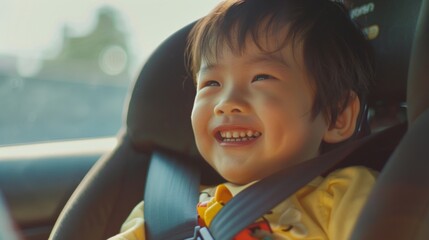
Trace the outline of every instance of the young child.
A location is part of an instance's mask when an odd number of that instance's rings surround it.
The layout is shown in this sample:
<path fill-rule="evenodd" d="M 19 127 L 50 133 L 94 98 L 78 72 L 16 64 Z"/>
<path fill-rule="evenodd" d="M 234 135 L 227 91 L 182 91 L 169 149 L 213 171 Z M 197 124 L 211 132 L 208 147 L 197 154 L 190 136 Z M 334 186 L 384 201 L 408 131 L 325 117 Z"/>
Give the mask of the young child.
<path fill-rule="evenodd" d="M 203 226 L 210 226 L 211 221 L 223 204 L 251 184 L 283 169 L 320 155 L 323 144 L 335 144 L 346 140 L 354 134 L 360 107 L 360 97 L 365 95 L 373 74 L 371 49 L 363 36 L 350 19 L 346 10 L 341 4 L 326 0 L 226 0 L 196 24 L 190 36 L 189 52 L 197 91 L 191 118 L 197 146 L 204 159 L 229 182 L 203 191 L 198 206 L 199 223 Z M 367 168 L 356 166 L 334 171 L 327 176 L 317 178 L 274 208 L 248 229 L 239 233 L 235 239 L 329 239 L 343 240 L 348 239 L 358 216 L 375 181 L 375 173 Z M 143 202 L 134 209 L 122 228 L 122 233 L 111 239 L 144 239 Z"/>

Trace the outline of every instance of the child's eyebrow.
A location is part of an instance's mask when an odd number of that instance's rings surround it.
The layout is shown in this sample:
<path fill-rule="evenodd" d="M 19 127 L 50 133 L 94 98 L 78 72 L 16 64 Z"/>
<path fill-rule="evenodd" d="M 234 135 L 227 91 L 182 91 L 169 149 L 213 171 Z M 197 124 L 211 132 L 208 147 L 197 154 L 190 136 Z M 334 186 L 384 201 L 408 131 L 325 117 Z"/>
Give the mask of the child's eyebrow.
<path fill-rule="evenodd" d="M 256 64 L 265 63 L 269 64 L 272 63 L 284 65 L 287 67 L 291 66 L 290 65 L 286 59 L 285 58 L 285 57 L 280 54 L 258 54 L 253 56 L 246 62 L 249 64 Z"/>
<path fill-rule="evenodd" d="M 252 65 L 253 64 L 262 64 L 260 63 L 267 64 L 278 64 L 282 65 L 286 67 L 289 67 L 290 65 L 283 55 L 279 54 L 253 54 L 246 62 L 246 64 Z M 222 64 L 220 64 L 216 62 L 209 62 L 211 63 L 206 63 L 202 65 L 197 73 L 197 75 L 201 74 L 205 74 L 210 71 L 217 67 Z"/>
<path fill-rule="evenodd" d="M 216 67 L 219 64 L 212 63 L 208 63 L 210 64 L 206 64 L 202 65 L 197 73 L 197 75 L 200 74 L 204 74 L 209 71 Z"/>

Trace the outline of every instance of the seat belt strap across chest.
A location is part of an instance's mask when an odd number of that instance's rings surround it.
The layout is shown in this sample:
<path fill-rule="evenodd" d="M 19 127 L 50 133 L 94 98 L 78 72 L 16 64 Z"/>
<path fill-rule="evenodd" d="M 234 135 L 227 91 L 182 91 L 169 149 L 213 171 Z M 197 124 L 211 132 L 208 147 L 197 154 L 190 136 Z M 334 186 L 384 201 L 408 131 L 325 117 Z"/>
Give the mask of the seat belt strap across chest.
<path fill-rule="evenodd" d="M 211 234 L 214 239 L 232 239 L 235 235 L 255 221 L 257 219 L 265 214 L 282 201 L 286 199 L 315 178 L 330 170 L 336 165 L 345 159 L 349 155 L 364 144 L 375 137 L 377 133 L 368 137 L 344 144 L 338 148 L 320 156 L 279 172 L 256 183 L 239 193 L 224 206 L 214 218 L 210 226 L 210 230 Z"/>
<path fill-rule="evenodd" d="M 195 206 L 197 205 L 199 194 L 200 174 L 197 168 L 183 159 L 178 158 L 177 156 L 168 154 L 163 152 L 154 152 L 151 159 L 145 189 L 144 202 L 144 212 L 145 220 L 146 238 L 150 240 L 167 239 L 176 239 L 181 240 L 193 235 L 195 226 L 197 225 L 197 214 Z"/>
<path fill-rule="evenodd" d="M 374 134 L 367 137 L 347 143 L 325 154 L 292 167 L 259 181 L 238 194 L 225 205 L 214 218 L 210 226 L 210 230 L 198 227 L 197 220 L 196 206 L 198 202 L 200 173 L 196 168 L 174 156 L 162 153 L 154 153 L 150 165 L 145 193 L 145 207 L 144 207 L 146 234 L 147 239 L 196 239 L 200 240 L 225 239 L 231 239 L 239 232 L 244 229 L 285 199 L 289 197 L 316 177 L 328 172 L 362 146 L 377 141 L 379 134 Z"/>

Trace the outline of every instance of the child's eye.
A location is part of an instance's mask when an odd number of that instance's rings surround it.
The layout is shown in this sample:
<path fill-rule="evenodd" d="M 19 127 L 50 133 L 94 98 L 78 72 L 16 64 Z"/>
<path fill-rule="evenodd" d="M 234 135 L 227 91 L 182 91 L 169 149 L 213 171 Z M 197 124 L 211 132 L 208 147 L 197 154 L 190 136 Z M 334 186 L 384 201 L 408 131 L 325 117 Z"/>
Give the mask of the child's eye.
<path fill-rule="evenodd" d="M 204 82 L 201 87 L 201 88 L 208 87 L 213 87 L 220 86 L 220 83 L 217 81 L 213 80 L 209 80 L 209 81 Z"/>
<path fill-rule="evenodd" d="M 258 81 L 271 79 L 275 79 L 276 78 L 272 76 L 267 74 L 259 74 L 255 76 L 252 80 L 252 82 Z"/>

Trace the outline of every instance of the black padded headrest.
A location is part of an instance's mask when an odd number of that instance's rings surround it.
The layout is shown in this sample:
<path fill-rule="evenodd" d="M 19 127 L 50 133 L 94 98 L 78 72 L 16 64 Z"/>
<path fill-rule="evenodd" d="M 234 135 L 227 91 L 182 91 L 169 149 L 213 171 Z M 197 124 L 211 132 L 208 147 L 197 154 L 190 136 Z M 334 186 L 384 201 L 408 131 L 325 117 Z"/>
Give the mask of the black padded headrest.
<path fill-rule="evenodd" d="M 129 104 L 127 120 L 127 132 L 133 143 L 139 147 L 150 147 L 155 146 L 171 150 L 191 156 L 199 156 L 194 140 L 190 119 L 193 102 L 195 94 L 195 88 L 191 75 L 185 68 L 185 61 L 184 50 L 186 46 L 187 36 L 194 24 L 190 24 L 172 35 L 166 40 L 154 51 L 145 64 L 135 84 Z"/>
<path fill-rule="evenodd" d="M 412 44 L 419 11 L 422 0 L 379 0 L 375 1 L 367 0 L 351 0 L 349 6 L 351 15 L 367 33 L 375 50 L 376 62 L 376 82 L 374 87 L 371 91 L 369 100 L 371 105 L 377 102 L 392 102 L 396 103 L 405 102 L 406 98 L 406 82 Z"/>
<path fill-rule="evenodd" d="M 188 33 L 194 24 L 190 24 L 174 34 L 160 45 L 146 62 L 135 84 L 129 105 L 127 120 L 127 131 L 133 143 L 138 147 L 157 146 L 194 157 L 199 156 L 194 140 L 190 121 L 190 117 L 195 91 L 192 78 L 185 68 L 185 61 L 184 51 Z M 375 39 L 371 40 L 376 52 L 377 74 L 376 85 L 369 98 L 369 102 L 384 101 L 404 102 L 405 98 L 407 73 L 413 35 L 421 0 L 380 0 L 376 1 L 360 0 L 347 1 L 352 15 L 362 27 L 367 28 Z"/>

